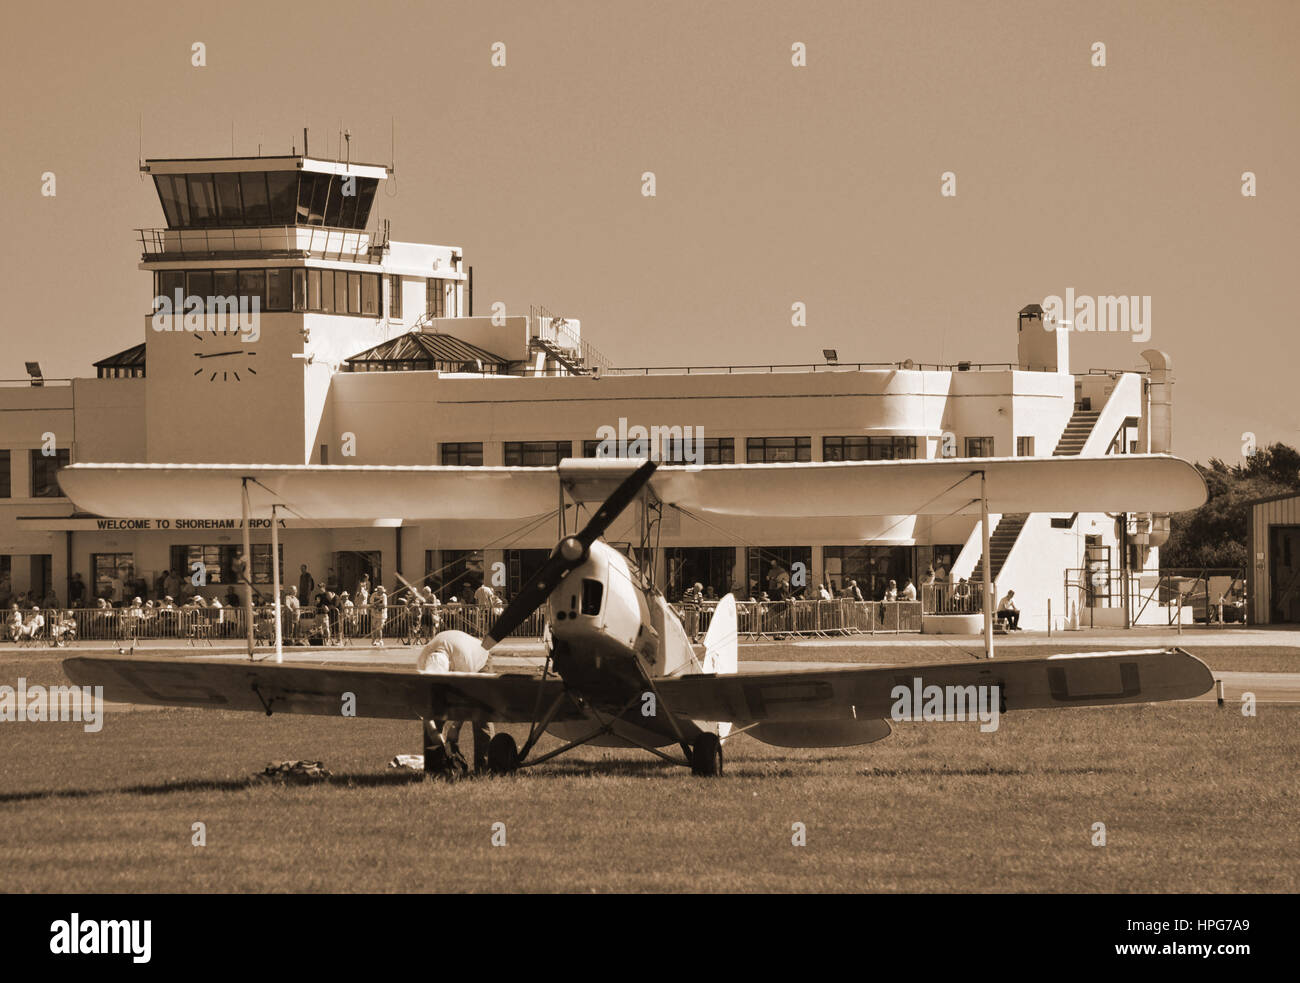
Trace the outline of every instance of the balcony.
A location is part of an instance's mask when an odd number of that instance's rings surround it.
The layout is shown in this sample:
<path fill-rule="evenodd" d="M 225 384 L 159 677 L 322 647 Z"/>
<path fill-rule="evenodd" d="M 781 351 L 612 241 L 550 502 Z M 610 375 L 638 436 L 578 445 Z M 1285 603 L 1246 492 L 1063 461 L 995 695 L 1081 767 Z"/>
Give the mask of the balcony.
<path fill-rule="evenodd" d="M 137 229 L 144 262 L 219 260 L 266 258 L 311 258 L 363 263 L 381 263 L 389 248 L 387 224 L 377 233 L 348 229 L 313 226 L 289 226 L 250 228 L 167 228 Z"/>

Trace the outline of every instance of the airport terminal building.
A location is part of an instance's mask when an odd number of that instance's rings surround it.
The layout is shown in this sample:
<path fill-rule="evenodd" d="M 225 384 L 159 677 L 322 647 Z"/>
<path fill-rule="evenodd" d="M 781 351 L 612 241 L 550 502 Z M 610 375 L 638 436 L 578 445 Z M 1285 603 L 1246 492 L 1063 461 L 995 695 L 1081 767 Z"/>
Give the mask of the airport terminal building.
<path fill-rule="evenodd" d="M 1008 364 L 841 364 L 830 354 L 818 365 L 614 367 L 584 338 L 580 322 L 543 312 L 474 314 L 472 273 L 458 247 L 392 241 L 370 214 L 388 168 L 301 155 L 147 161 L 143 168 L 156 184 L 165 227 L 138 231 L 142 269 L 153 274 L 153 297 L 141 297 L 140 342 L 126 351 L 97 353 L 93 377 L 48 381 L 28 362 L 28 378 L 12 379 L 24 354 L 11 346 L 0 392 L 0 576 L 1 592 L 66 600 L 70 577 L 79 573 L 93 597 L 132 577 L 151 594 L 164 572 L 206 567 L 209 593 L 226 594 L 243 534 L 238 522 L 86 515 L 61 493 L 56 472 L 70 462 L 551 466 L 566 457 L 596 456 L 604 438 L 658 428 L 690 439 L 670 444 L 695 464 L 1171 452 L 1171 375 L 1165 354 L 1147 350 L 1141 370 L 1071 370 L 1068 333 L 1054 330 L 1034 303 L 1007 324 Z M 743 596 L 763 590 L 772 564 L 805 573 L 811 596 L 854 579 L 869 598 L 933 569 L 950 582 L 980 569 L 979 521 L 968 516 L 802 518 L 794 496 L 788 515 L 769 519 L 707 519 L 666 508 L 655 531 L 654 574 L 671 599 L 694 582 Z M 300 566 L 351 591 L 363 573 L 393 588 L 396 574 L 430 581 L 445 599 L 467 596 L 484 576 L 509 597 L 551 551 L 557 522 L 404 521 L 401 516 L 326 521 L 286 505 L 280 538 L 284 584 L 296 583 Z M 1049 599 L 1057 622 L 1076 605 L 1093 607 L 1093 623 L 1123 623 L 1113 584 L 1124 569 L 1133 581 L 1154 582 L 1168 516 L 1079 514 L 996 515 L 990 557 L 999 595 L 1015 588 L 1026 627 L 1045 627 Z M 270 531 L 264 522 L 252 529 L 254 583 L 271 585 Z M 634 544 L 638 534 L 626 516 L 607 538 Z M 1143 619 L 1165 623 L 1165 610 L 1150 608 Z"/>

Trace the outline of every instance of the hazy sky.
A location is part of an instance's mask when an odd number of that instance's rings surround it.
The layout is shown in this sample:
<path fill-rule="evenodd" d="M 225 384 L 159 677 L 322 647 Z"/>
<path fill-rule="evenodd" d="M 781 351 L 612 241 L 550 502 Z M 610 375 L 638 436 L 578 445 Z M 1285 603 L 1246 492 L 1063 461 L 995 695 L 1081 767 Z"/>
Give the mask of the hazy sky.
<path fill-rule="evenodd" d="M 8 227 L 2 252 L 9 290 L 0 378 L 23 377 L 23 360 L 39 359 L 48 377 L 92 374 L 91 362 L 142 340 L 151 289 L 132 229 L 165 224 L 152 185 L 137 174 L 142 116 L 144 157 L 221 155 L 235 153 L 287 153 L 309 125 L 313 153 L 334 152 L 340 123 L 352 132 L 353 160 L 388 162 L 395 119 L 396 173 L 379 205 L 396 238 L 462 246 L 474 271 L 477 312 L 499 299 L 514 313 L 536 303 L 582 320 L 584 336 L 620 365 L 813 362 L 834 347 L 843 361 L 1014 361 L 1017 310 L 1054 293 L 1149 295 L 1152 335 L 1145 345 L 1124 334 L 1073 336 L 1073 367 L 1137 368 L 1147 346 L 1170 352 L 1175 370 L 1175 449 L 1187 458 L 1239 460 L 1243 432 L 1300 445 L 1295 305 L 1300 219 L 1300 2 L 857 3 L 545 2 L 511 3 L 169 3 L 13 5 L 7 13 L 1 63 L 7 103 L 0 168 Z M 808 328 L 790 327 L 794 302 L 807 304 Z M 57 198 L 40 195 L 44 171 L 57 174 Z M 807 68 L 791 66 L 792 43 L 807 44 Z M 1256 173 L 1258 197 L 1242 197 L 1243 171 Z M 940 196 L 942 172 L 955 173 L 957 197 Z M 641 196 L 642 172 L 655 172 L 657 197 Z M 193 42 L 206 44 L 207 67 L 191 66 Z M 1095 41 L 1106 44 L 1106 67 L 1090 65 Z M 506 67 L 492 67 L 492 44 L 506 44 Z"/>

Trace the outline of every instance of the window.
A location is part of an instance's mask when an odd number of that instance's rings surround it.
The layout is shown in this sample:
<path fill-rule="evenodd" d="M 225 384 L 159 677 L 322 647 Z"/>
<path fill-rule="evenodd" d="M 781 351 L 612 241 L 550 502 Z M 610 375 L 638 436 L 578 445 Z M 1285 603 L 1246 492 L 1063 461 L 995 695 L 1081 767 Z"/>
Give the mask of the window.
<path fill-rule="evenodd" d="M 379 276 L 370 274 L 353 274 L 360 277 L 361 283 L 361 310 L 362 315 L 378 317 L 379 313 Z"/>
<path fill-rule="evenodd" d="M 731 437 L 723 438 L 705 438 L 703 450 L 703 464 L 735 464 L 735 440 Z"/>
<path fill-rule="evenodd" d="M 282 171 L 280 172 L 267 172 L 266 179 L 268 188 L 270 220 L 274 225 L 295 225 L 295 204 L 297 200 L 299 182 L 297 173 L 293 171 Z"/>
<path fill-rule="evenodd" d="M 175 313 L 184 313 L 176 310 L 176 295 L 178 290 L 183 300 L 186 293 L 186 275 L 184 271 L 174 270 L 163 270 L 158 272 L 157 279 L 157 296 L 165 297 Z"/>
<path fill-rule="evenodd" d="M 324 224 L 328 199 L 330 194 L 330 175 L 318 174 L 315 179 L 310 210 L 310 224 L 319 225 Z"/>
<path fill-rule="evenodd" d="M 348 274 L 342 271 L 335 271 L 333 275 L 334 283 L 334 312 L 340 314 L 348 313 Z"/>
<path fill-rule="evenodd" d="M 252 172 L 239 175 L 243 204 L 243 220 L 246 225 L 266 225 L 270 218 L 270 211 L 267 188 L 267 175 L 263 172 Z"/>
<path fill-rule="evenodd" d="M 322 305 L 320 310 L 325 313 L 335 313 L 335 296 L 334 271 L 324 269 L 321 273 L 322 289 Z"/>
<path fill-rule="evenodd" d="M 268 309 L 267 296 L 267 282 L 266 271 L 261 269 L 238 271 L 239 298 L 246 301 L 248 311 L 264 311 Z M 254 297 L 258 306 L 254 309 Z"/>
<path fill-rule="evenodd" d="M 8 450 L 0 450 L 0 498 L 8 498 L 12 496 L 11 485 L 11 452 Z"/>
<path fill-rule="evenodd" d="M 197 227 L 216 224 L 217 210 L 212 174 L 193 174 L 186 177 L 192 225 Z"/>
<path fill-rule="evenodd" d="M 550 556 L 550 549 L 526 549 L 518 550 L 512 549 L 504 551 L 507 579 L 506 589 L 511 597 L 517 596 L 525 585 L 539 572 Z"/>
<path fill-rule="evenodd" d="M 765 591 L 771 595 L 779 583 L 786 583 L 795 594 L 803 593 L 808 586 L 808 579 L 811 575 L 811 547 L 783 546 L 779 547 L 747 547 L 747 565 L 749 588 L 754 597 Z M 817 584 L 812 584 L 814 591 Z"/>
<path fill-rule="evenodd" d="M 402 276 L 393 274 L 389 279 L 389 308 L 388 315 L 390 319 L 398 320 L 402 319 Z"/>
<path fill-rule="evenodd" d="M 426 312 L 435 317 L 447 317 L 446 291 L 445 287 L 446 281 L 435 278 L 429 278 L 426 282 Z"/>
<path fill-rule="evenodd" d="M 843 546 L 824 548 L 824 573 L 827 587 L 834 592 L 844 589 L 850 580 L 855 580 L 865 600 L 879 600 L 883 598 L 891 579 L 896 582 L 896 587 L 901 593 L 909 577 L 914 577 L 912 548 L 903 546 Z"/>
<path fill-rule="evenodd" d="M 666 593 L 670 600 L 679 600 L 686 589 L 698 582 L 707 588 L 711 587 L 718 598 L 725 596 L 733 584 L 736 552 L 733 547 L 671 547 L 664 550 L 667 586 Z"/>
<path fill-rule="evenodd" d="M 314 311 L 324 311 L 322 289 L 322 270 L 307 270 L 307 309 Z M 330 293 L 332 298 L 332 283 Z"/>
<path fill-rule="evenodd" d="M 994 438 L 990 435 L 980 437 L 965 437 L 965 456 L 969 458 L 982 458 L 994 456 Z"/>
<path fill-rule="evenodd" d="M 917 438 L 913 436 L 881 436 L 851 435 L 847 436 L 828 436 L 823 438 L 823 459 L 827 461 L 855 461 L 913 459 L 917 456 Z"/>
<path fill-rule="evenodd" d="M 444 466 L 483 466 L 483 442 L 445 442 L 440 445 L 440 463 Z"/>
<path fill-rule="evenodd" d="M 295 312 L 307 311 L 307 271 L 303 269 L 294 269 L 292 273 L 293 281 L 293 308 Z"/>
<path fill-rule="evenodd" d="M 117 578 L 125 582 L 134 576 L 133 553 L 99 553 L 91 555 L 91 563 L 93 590 L 96 597 L 112 597 L 112 579 Z"/>
<path fill-rule="evenodd" d="M 220 173 L 212 176 L 217 198 L 217 220 L 221 225 L 235 225 L 242 224 L 242 209 L 238 173 Z"/>
<path fill-rule="evenodd" d="M 186 297 L 193 296 L 201 298 L 200 311 L 207 307 L 207 298 L 213 296 L 214 280 L 212 271 L 196 270 L 186 273 Z"/>
<path fill-rule="evenodd" d="M 238 272 L 234 270 L 216 270 L 213 274 L 213 282 L 215 295 L 219 297 L 228 298 L 238 298 L 239 290 Z"/>
<path fill-rule="evenodd" d="M 747 463 L 757 463 L 807 462 L 811 460 L 811 438 L 806 436 L 799 437 L 747 437 Z"/>
<path fill-rule="evenodd" d="M 257 584 L 273 584 L 273 573 L 271 567 L 271 544 L 252 544 L 252 583 Z M 283 544 L 279 544 L 279 577 L 281 585 L 285 585 L 283 559 Z"/>
<path fill-rule="evenodd" d="M 1018 436 L 1016 439 L 1016 453 L 1018 457 L 1030 457 L 1034 456 L 1034 436 Z"/>
<path fill-rule="evenodd" d="M 31 469 L 31 497 L 62 497 L 63 494 L 58 484 L 56 473 L 59 468 L 66 467 L 70 462 L 70 452 L 66 449 L 59 449 L 51 456 L 47 456 L 40 450 L 30 451 Z"/>
<path fill-rule="evenodd" d="M 165 215 L 168 226 L 172 228 L 190 225 L 190 212 L 184 175 L 155 175 L 155 183 Z"/>
<path fill-rule="evenodd" d="M 474 592 L 483 583 L 484 561 L 482 551 L 454 550 L 426 550 L 426 582 L 430 584 L 443 602 L 447 603 L 454 597 L 461 601 L 472 601 Z"/>
<path fill-rule="evenodd" d="M 572 443 L 568 441 L 516 441 L 505 443 L 504 462 L 506 466 L 541 467 L 555 466 L 564 458 L 572 456 Z"/>
<path fill-rule="evenodd" d="M 275 268 L 266 270 L 267 289 L 265 303 L 262 309 L 269 311 L 287 311 L 292 309 L 292 270 Z"/>
<path fill-rule="evenodd" d="M 357 273 L 347 273 L 348 305 L 347 309 L 348 313 L 357 314 L 361 313 L 361 274 Z"/>
<path fill-rule="evenodd" d="M 325 212 L 324 224 L 329 227 L 338 227 L 341 223 L 340 218 L 344 199 L 342 193 L 342 178 L 338 175 L 330 175 L 328 197 Z"/>

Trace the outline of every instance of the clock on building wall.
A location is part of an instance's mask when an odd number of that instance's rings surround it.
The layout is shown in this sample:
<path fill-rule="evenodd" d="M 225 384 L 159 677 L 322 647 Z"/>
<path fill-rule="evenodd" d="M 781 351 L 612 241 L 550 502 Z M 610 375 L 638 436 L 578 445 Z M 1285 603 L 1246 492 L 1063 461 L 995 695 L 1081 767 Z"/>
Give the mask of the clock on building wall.
<path fill-rule="evenodd" d="M 197 378 L 211 382 L 239 382 L 250 376 L 256 375 L 255 343 L 245 342 L 239 332 L 198 331 L 193 333 L 197 350 L 192 353 L 196 364 L 193 375 Z"/>

